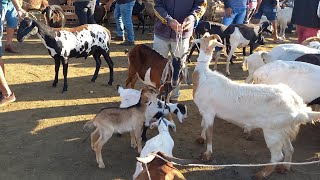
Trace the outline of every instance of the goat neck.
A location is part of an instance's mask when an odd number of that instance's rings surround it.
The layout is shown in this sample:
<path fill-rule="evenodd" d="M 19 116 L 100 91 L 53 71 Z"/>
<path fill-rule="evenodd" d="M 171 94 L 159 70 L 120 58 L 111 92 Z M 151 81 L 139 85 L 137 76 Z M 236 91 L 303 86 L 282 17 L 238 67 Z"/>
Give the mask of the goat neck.
<path fill-rule="evenodd" d="M 210 62 L 212 58 L 212 53 L 208 54 L 204 51 L 202 50 L 201 49 L 198 57 L 197 60 L 198 63 L 206 63 L 204 64 L 209 65 Z"/>
<path fill-rule="evenodd" d="M 165 132 L 169 133 L 168 126 L 169 125 L 165 125 L 167 124 L 162 120 L 159 121 L 158 129 L 159 133 L 164 133 Z"/>
<path fill-rule="evenodd" d="M 33 22 L 36 28 L 37 26 L 38 30 L 38 33 L 37 33 L 40 39 L 41 38 L 43 40 L 47 40 L 45 39 L 49 37 L 54 38 L 55 34 L 53 28 L 50 27 L 40 22 L 33 20 Z"/>

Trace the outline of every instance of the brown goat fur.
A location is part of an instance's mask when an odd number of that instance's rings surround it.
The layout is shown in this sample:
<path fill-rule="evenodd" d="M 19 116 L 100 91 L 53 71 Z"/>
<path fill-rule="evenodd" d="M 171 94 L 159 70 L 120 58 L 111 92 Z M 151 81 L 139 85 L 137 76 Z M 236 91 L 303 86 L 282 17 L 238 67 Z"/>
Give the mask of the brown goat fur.
<path fill-rule="evenodd" d="M 176 168 L 175 168 L 171 162 L 166 162 L 161 159 L 157 157 L 155 157 L 152 161 L 147 164 L 148 172 L 149 170 L 150 178 L 153 180 L 184 180 L 186 179 L 180 171 Z M 148 174 L 146 168 L 143 169 L 145 170 L 142 170 L 135 180 L 147 180 L 149 179 Z M 162 157 L 164 157 L 162 153 L 160 152 L 157 153 L 157 154 Z"/>
<path fill-rule="evenodd" d="M 85 128 L 95 126 L 96 130 L 91 134 L 91 145 L 92 149 L 96 152 L 96 159 L 100 169 L 105 167 L 102 157 L 101 151 L 104 144 L 110 139 L 114 132 L 124 133 L 125 132 L 130 132 L 131 138 L 131 147 L 138 147 L 138 152 L 140 153 L 142 148 L 141 141 L 141 128 L 145 120 L 145 112 L 148 104 L 152 101 L 156 101 L 156 97 L 158 94 L 158 90 L 151 86 L 145 86 L 141 91 L 141 96 L 140 101 L 136 105 L 126 108 L 120 108 L 116 107 L 106 108 L 100 110 L 93 120 L 89 121 L 84 127 Z"/>
<path fill-rule="evenodd" d="M 130 84 L 130 88 L 134 88 L 136 82 L 138 77 L 136 77 L 138 73 L 138 76 L 142 79 L 140 80 L 144 81 L 145 75 L 149 68 L 151 68 L 150 77 L 151 82 L 156 83 L 152 85 L 154 86 L 158 89 L 160 88 L 161 84 L 160 80 L 164 69 L 168 61 L 169 60 L 165 58 L 157 52 L 155 51 L 151 48 L 143 44 L 139 45 L 137 45 L 129 52 L 128 59 L 128 65 L 129 63 L 128 72 L 128 77 L 126 81 L 126 87 L 129 87 L 129 83 Z"/>

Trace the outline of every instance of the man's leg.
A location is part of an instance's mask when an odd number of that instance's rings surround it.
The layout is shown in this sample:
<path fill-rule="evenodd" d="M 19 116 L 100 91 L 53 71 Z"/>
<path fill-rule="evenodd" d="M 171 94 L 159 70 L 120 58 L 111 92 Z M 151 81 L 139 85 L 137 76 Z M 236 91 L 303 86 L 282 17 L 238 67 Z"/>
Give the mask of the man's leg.
<path fill-rule="evenodd" d="M 14 30 L 15 30 L 18 24 L 18 22 L 17 13 L 15 8 L 11 0 L 8 4 L 8 9 L 5 16 L 7 23 L 7 29 L 6 27 L 7 35 L 7 41 L 5 51 L 15 53 L 19 52 L 17 50 L 13 48 L 12 43 L 13 38 L 14 34 Z"/>
<path fill-rule="evenodd" d="M 116 3 L 115 6 L 114 14 L 114 18 L 116 23 L 117 35 L 119 37 L 123 37 L 124 40 L 124 27 L 121 15 L 120 6 L 120 4 Z"/>
<path fill-rule="evenodd" d="M 264 10 L 264 13 L 268 20 L 269 21 L 271 22 L 273 29 L 272 37 L 274 41 L 274 42 L 278 42 L 279 38 L 278 36 L 277 19 L 276 8 L 274 8 L 270 6 L 271 7 L 267 6 L 269 7 L 264 7 L 263 12 Z"/>
<path fill-rule="evenodd" d="M 154 40 L 153 49 L 163 56 L 163 57 L 168 58 L 169 50 L 169 43 L 170 45 L 169 41 L 171 40 L 165 40 L 161 39 L 155 35 L 154 36 Z"/>
<path fill-rule="evenodd" d="M 222 25 L 223 24 L 227 26 L 231 25 L 232 24 L 233 24 L 234 19 L 236 15 L 234 12 L 231 14 L 231 17 L 226 17 L 226 15 L 225 13 L 222 21 Z"/>
<path fill-rule="evenodd" d="M 86 3 L 88 2 L 76 2 L 74 3 L 75 9 L 75 14 L 77 15 L 80 25 L 86 24 L 88 23 L 87 14 L 88 9 L 86 7 Z"/>
<path fill-rule="evenodd" d="M 235 9 L 236 15 L 233 22 L 235 24 L 243 24 L 246 16 L 246 8 L 243 8 L 239 9 Z"/>
<path fill-rule="evenodd" d="M 88 9 L 87 15 L 88 23 L 91 24 L 96 24 L 96 22 L 94 18 L 94 14 L 96 3 L 96 1 L 94 0 L 90 0 L 88 6 L 87 5 Z"/>
<path fill-rule="evenodd" d="M 121 17 L 122 17 L 125 28 L 125 32 L 126 31 L 128 36 L 127 41 L 133 43 L 134 41 L 134 33 L 132 19 L 132 13 L 133 7 L 135 3 L 135 1 L 134 1 L 127 3 L 123 4 L 122 3 L 120 7 Z"/>

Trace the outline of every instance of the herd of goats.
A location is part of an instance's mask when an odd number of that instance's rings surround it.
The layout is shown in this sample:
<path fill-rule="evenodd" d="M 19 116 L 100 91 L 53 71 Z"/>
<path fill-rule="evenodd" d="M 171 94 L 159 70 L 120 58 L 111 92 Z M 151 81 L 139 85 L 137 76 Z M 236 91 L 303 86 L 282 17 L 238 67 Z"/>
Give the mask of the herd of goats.
<path fill-rule="evenodd" d="M 310 105 L 320 105 L 320 37 L 312 37 L 306 40 L 302 44 L 281 44 L 275 47 L 269 52 L 260 51 L 253 52 L 256 47 L 264 44 L 263 33 L 272 33 L 269 22 L 265 21 L 257 25 L 250 24 L 225 26 L 221 24 L 208 21 L 201 21 L 195 30 L 196 38 L 192 42 L 189 56 L 176 57 L 171 51 L 171 59 L 165 58 L 148 46 L 142 44 L 136 46 L 127 53 L 128 59 L 128 76 L 126 82 L 128 89 L 118 86 L 121 102 L 120 107 L 107 108 L 101 109 L 94 119 L 86 123 L 84 127 L 88 129 L 95 127 L 95 131 L 91 135 L 91 146 L 96 154 L 96 158 L 99 168 L 105 168 L 101 153 L 101 149 L 114 133 L 123 133 L 130 132 L 131 140 L 131 147 L 137 148 L 140 154 L 133 179 L 185 179 L 181 172 L 173 166 L 172 162 L 185 164 L 196 160 L 182 160 L 173 157 L 172 153 L 174 142 L 167 128 L 177 129 L 171 117 L 174 113 L 181 123 L 187 116 L 187 107 L 179 103 L 169 103 L 170 92 L 180 84 L 183 79 L 190 79 L 187 70 L 187 64 L 194 49 L 199 51 L 196 66 L 192 75 L 193 99 L 202 117 L 201 141 L 207 144 L 207 149 L 202 156 L 202 160 L 206 161 L 210 159 L 212 154 L 213 124 L 216 116 L 243 128 L 246 133 L 258 128 L 263 130 L 264 139 L 271 153 L 271 162 L 291 162 L 294 148 L 291 143 L 297 135 L 301 124 L 320 121 L 320 112 L 313 111 Z M 110 74 L 109 85 L 113 84 L 113 63 L 110 56 L 110 48 L 111 35 L 109 30 L 102 26 L 95 24 L 84 25 L 72 28 L 54 28 L 44 24 L 31 17 L 26 17 L 21 21 L 17 34 L 17 39 L 21 42 L 31 35 L 38 35 L 47 49 L 50 55 L 55 61 L 55 77 L 52 86 L 56 86 L 58 82 L 58 70 L 62 63 L 64 80 L 63 92 L 68 90 L 67 75 L 69 58 L 89 57 L 91 54 L 96 62 L 96 68 L 91 81 L 95 81 L 98 75 L 101 64 L 101 54 L 108 64 Z M 221 51 L 227 56 L 226 75 L 230 75 L 229 65 L 234 57 L 234 53 L 237 48 L 243 48 L 243 56 L 248 45 L 251 53 L 242 63 L 244 70 L 248 70 L 249 74 L 244 83 L 238 83 L 209 68 L 210 60 L 215 59 L 215 70 Z M 256 174 L 257 180 L 267 177 L 275 170 L 284 172 L 290 169 L 290 164 L 281 165 L 268 165 Z M 149 139 L 143 148 L 140 141 L 147 140 L 145 131 L 149 128 L 158 127 L 159 134 Z M 133 89 L 137 80 L 141 81 L 146 85 L 140 91 Z"/>

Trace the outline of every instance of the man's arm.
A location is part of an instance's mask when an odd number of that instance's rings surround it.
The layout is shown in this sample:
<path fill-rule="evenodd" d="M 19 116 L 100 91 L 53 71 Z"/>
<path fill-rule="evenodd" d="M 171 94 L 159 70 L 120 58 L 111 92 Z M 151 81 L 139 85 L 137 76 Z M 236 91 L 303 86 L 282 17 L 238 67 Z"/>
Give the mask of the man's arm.
<path fill-rule="evenodd" d="M 12 1 L 17 12 L 19 17 L 22 18 L 23 18 L 23 17 L 25 14 L 26 13 L 25 10 L 23 10 L 19 1 L 20 0 L 12 0 Z"/>
<path fill-rule="evenodd" d="M 168 13 L 166 9 L 164 8 L 164 4 L 163 0 L 154 0 L 154 12 L 158 19 L 159 18 L 163 24 L 165 24 L 169 25 L 170 23 L 173 19 Z"/>

